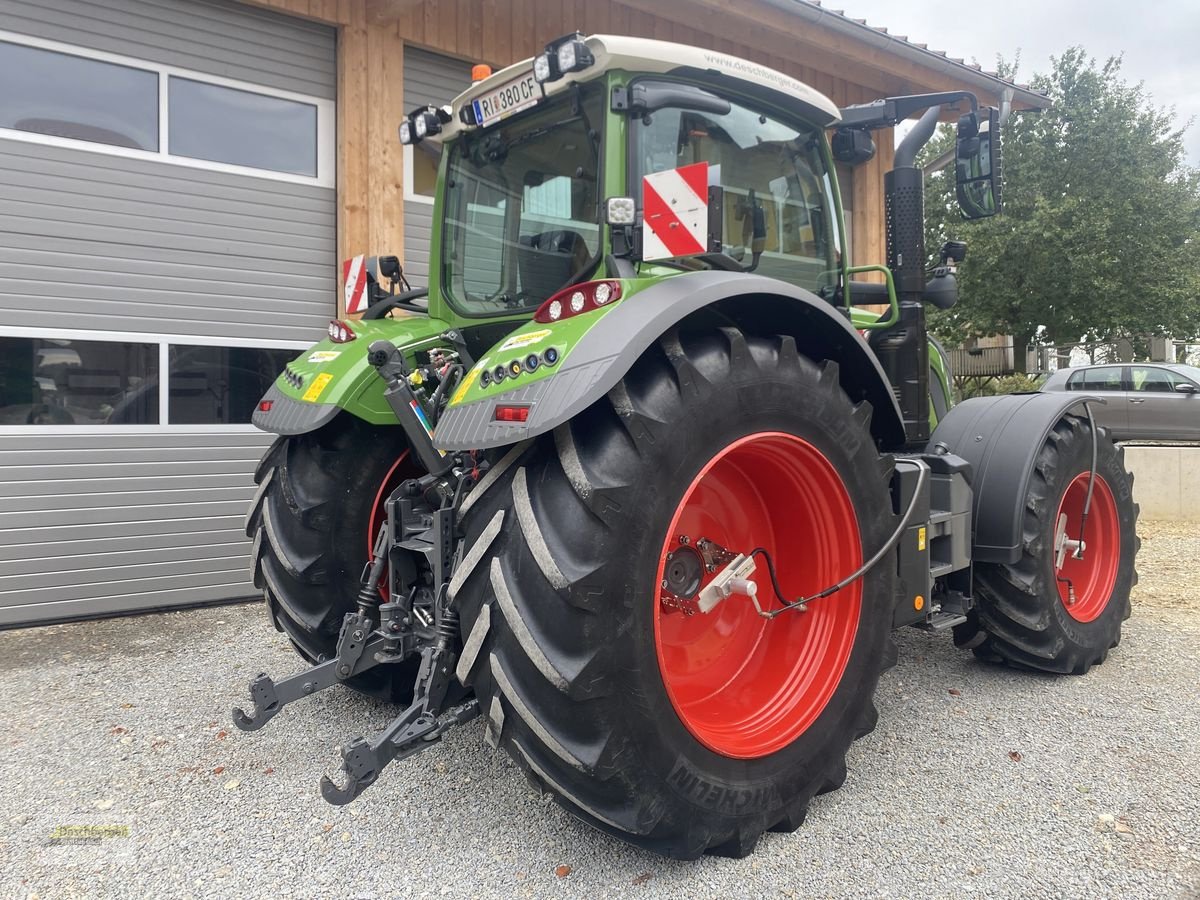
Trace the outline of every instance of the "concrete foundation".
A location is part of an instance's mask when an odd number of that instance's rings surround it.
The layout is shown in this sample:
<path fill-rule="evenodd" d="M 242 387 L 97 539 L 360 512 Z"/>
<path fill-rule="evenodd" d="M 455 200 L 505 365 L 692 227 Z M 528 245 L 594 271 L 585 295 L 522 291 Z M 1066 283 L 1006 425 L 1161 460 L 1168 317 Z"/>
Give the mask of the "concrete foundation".
<path fill-rule="evenodd" d="M 1126 446 L 1125 459 L 1127 466 L 1134 476 L 1134 496 L 1140 507 L 1140 517 L 1145 520 L 1200 522 L 1200 446 Z"/>

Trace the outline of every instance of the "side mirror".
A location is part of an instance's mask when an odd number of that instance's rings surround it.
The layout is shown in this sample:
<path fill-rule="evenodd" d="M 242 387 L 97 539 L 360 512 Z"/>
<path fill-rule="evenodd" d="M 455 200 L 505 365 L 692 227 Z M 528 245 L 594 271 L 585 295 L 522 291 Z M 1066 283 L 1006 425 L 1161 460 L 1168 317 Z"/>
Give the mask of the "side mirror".
<path fill-rule="evenodd" d="M 1174 390 L 1179 393 L 1186 394 L 1195 394 L 1199 392 L 1196 386 L 1189 382 L 1182 382 L 1175 385 Z"/>
<path fill-rule="evenodd" d="M 988 107 L 981 110 L 982 120 L 974 111 L 959 118 L 956 145 L 956 169 L 957 197 L 964 218 L 975 219 L 994 215 L 1001 210 L 1001 163 L 999 114 L 995 108 Z"/>
<path fill-rule="evenodd" d="M 853 166 L 870 161 L 876 154 L 876 145 L 870 133 L 864 129 L 843 127 L 835 130 L 831 143 L 831 150 L 834 157 L 837 161 Z"/>

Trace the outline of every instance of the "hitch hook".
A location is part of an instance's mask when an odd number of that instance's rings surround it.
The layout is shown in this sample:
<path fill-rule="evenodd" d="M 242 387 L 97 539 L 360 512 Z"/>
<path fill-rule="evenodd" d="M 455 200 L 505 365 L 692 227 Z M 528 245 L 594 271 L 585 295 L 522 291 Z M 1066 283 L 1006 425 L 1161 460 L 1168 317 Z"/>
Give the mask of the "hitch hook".
<path fill-rule="evenodd" d="M 254 705 L 254 716 L 249 716 L 238 706 L 231 711 L 234 723 L 240 730 L 248 732 L 260 729 L 281 710 L 281 706 L 275 688 L 275 682 L 265 673 L 260 673 L 251 683 L 249 687 L 252 701 Z"/>
<path fill-rule="evenodd" d="M 369 742 L 360 736 L 341 747 L 342 769 L 347 777 L 344 787 L 337 784 L 327 775 L 323 775 L 320 782 L 320 791 L 325 801 L 338 806 L 350 803 L 374 783 L 384 768 L 393 761 L 415 755 L 440 739 L 448 728 L 466 722 L 479 714 L 478 700 L 473 699 L 447 713 L 441 719 L 424 709 L 421 701 L 416 702 L 402 713 L 379 735 Z"/>

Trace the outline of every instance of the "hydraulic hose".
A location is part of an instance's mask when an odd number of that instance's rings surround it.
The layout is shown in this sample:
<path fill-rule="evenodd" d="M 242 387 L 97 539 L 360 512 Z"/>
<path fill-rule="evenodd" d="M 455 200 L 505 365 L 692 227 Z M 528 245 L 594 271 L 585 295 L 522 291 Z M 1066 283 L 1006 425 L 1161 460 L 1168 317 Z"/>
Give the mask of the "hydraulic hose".
<path fill-rule="evenodd" d="M 447 391 L 447 386 L 451 384 L 457 385 L 465 371 L 463 365 L 454 365 L 440 381 L 431 399 L 430 404 L 432 424 L 436 425 L 441 416 L 442 399 Z"/>
<path fill-rule="evenodd" d="M 1083 542 L 1086 531 L 1086 523 L 1089 515 L 1098 465 L 1098 437 L 1094 417 L 1090 405 L 1094 398 L 1086 398 L 1079 401 L 1083 406 L 1087 415 L 1091 439 L 1091 462 L 1087 492 L 1081 517 L 1079 539 L 1081 543 L 1076 558 L 1082 560 L 1083 555 L 1086 551 L 1086 546 Z M 1108 402 L 1101 399 L 1097 402 L 1105 403 Z"/>
<path fill-rule="evenodd" d="M 750 553 L 751 557 L 761 555 L 765 560 L 772 586 L 777 598 L 784 604 L 779 610 L 760 610 L 760 616 L 771 619 L 789 610 L 805 611 L 809 602 L 827 597 L 839 591 L 867 574 L 895 547 L 913 517 L 929 477 L 929 467 L 916 460 L 896 459 L 896 466 L 909 465 L 918 470 L 918 480 L 911 499 L 897 527 L 879 550 L 856 570 L 835 584 L 817 593 L 791 601 L 785 601 L 777 577 L 774 565 L 768 552 L 762 547 L 756 548 Z"/>

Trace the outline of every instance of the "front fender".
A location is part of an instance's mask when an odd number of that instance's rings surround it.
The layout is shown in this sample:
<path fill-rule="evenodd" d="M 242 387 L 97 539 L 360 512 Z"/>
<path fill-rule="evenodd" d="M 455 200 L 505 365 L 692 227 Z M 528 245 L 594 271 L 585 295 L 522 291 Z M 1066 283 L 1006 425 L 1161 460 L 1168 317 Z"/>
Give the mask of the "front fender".
<path fill-rule="evenodd" d="M 540 346 L 562 343 L 565 348 L 556 369 L 548 376 L 540 372 L 532 379 L 520 377 L 508 387 L 481 396 L 476 384 L 465 384 L 461 402 L 452 402 L 438 423 L 434 443 L 443 450 L 480 449 L 505 445 L 548 432 L 583 411 L 613 388 L 654 341 L 690 315 L 709 309 L 757 334 L 793 334 L 801 352 L 815 359 L 833 359 L 839 363 L 841 384 L 853 401 L 868 400 L 873 406 L 872 432 L 884 448 L 898 447 L 905 439 L 900 411 L 877 359 L 855 329 L 837 309 L 813 293 L 771 278 L 741 273 L 708 271 L 672 276 L 629 295 L 610 308 L 548 325 L 531 325 L 514 333 L 506 343 L 514 348 L 508 353 L 520 355 L 523 331 Z M 525 423 L 494 421 L 497 403 L 527 405 L 531 408 Z M 508 362 L 503 345 L 485 358 L 484 364 Z M 585 316 L 598 317 L 577 339 L 573 338 Z M 559 334 L 572 336 L 559 342 Z M 477 379 L 478 370 L 467 377 Z"/>
<path fill-rule="evenodd" d="M 1039 453 L 1054 426 L 1076 405 L 1080 415 L 1086 415 L 1081 401 L 1105 402 L 1102 398 L 1083 394 L 1054 392 L 1003 395 L 968 399 L 952 408 L 933 433 L 926 451 L 937 452 L 940 445 L 970 463 L 973 472 L 972 485 L 975 500 L 972 512 L 973 560 L 1012 565 L 1020 559 L 1022 551 L 1022 527 L 1029 482 Z"/>

